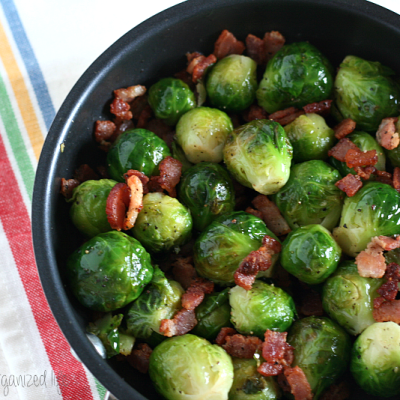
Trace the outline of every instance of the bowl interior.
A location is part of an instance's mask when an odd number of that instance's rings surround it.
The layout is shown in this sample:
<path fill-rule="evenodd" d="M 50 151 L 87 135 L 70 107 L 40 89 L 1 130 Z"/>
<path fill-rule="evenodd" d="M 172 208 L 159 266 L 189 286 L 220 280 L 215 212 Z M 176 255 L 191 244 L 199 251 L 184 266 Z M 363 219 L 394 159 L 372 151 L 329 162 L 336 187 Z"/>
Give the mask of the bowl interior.
<path fill-rule="evenodd" d="M 67 256 L 80 245 L 79 237 L 69 219 L 69 207 L 59 193 L 61 177 L 70 178 L 77 166 L 86 163 L 94 167 L 105 163 L 105 157 L 93 141 L 94 122 L 99 119 L 110 119 L 109 107 L 114 89 L 139 84 L 149 86 L 161 77 L 168 77 L 186 67 L 186 52 L 199 51 L 207 55 L 213 51 L 213 44 L 223 29 L 228 29 L 241 41 L 250 33 L 262 37 L 266 31 L 279 30 L 286 38 L 287 42 L 308 41 L 321 50 L 336 68 L 347 54 L 353 54 L 369 60 L 379 61 L 400 73 L 400 57 L 392 57 L 400 41 L 400 21 L 398 16 L 380 7 L 362 0 L 344 1 L 298 0 L 221 0 L 217 2 L 208 0 L 189 0 L 157 15 L 126 34 L 93 63 L 71 91 L 56 117 L 46 140 L 38 167 L 34 191 L 32 219 L 35 253 L 42 284 L 52 310 L 64 334 L 80 358 L 96 377 L 119 399 L 161 399 L 154 390 L 149 378 L 114 360 L 104 361 L 97 354 L 84 335 L 88 312 L 77 302 L 64 284 L 63 269 Z M 363 400 L 370 398 L 355 387 L 351 398 Z M 61 143 L 65 144 L 64 151 L 59 150 Z"/>

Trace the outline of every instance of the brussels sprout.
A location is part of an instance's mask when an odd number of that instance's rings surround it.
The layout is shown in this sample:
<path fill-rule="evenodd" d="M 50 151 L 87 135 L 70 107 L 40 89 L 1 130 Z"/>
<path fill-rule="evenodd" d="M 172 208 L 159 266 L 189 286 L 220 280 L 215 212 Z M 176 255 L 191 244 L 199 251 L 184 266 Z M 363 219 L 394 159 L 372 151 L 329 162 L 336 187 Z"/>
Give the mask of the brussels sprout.
<path fill-rule="evenodd" d="M 366 248 L 372 237 L 382 235 L 389 236 L 400 233 L 400 194 L 389 185 L 377 182 L 368 182 L 352 197 L 346 198 L 344 203 L 339 226 L 333 230 L 333 236 L 343 250 L 343 252 L 352 257 L 356 257 L 358 253 Z"/>
<path fill-rule="evenodd" d="M 357 265 L 351 261 L 345 261 L 339 267 L 327 280 L 323 286 L 322 299 L 323 308 L 331 318 L 335 320 L 351 334 L 356 335 L 360 334 L 363 330 L 375 322 L 373 315 L 373 300 L 380 295 L 376 291 L 383 284 L 383 279 L 365 278 L 360 276 L 358 272 Z"/>
<path fill-rule="evenodd" d="M 339 120 L 347 118 L 353 119 L 357 124 L 358 129 L 369 131 L 375 131 L 383 118 L 398 115 L 399 111 L 400 91 L 399 87 L 390 76 L 394 74 L 392 70 L 382 65 L 378 62 L 367 61 L 358 57 L 349 55 L 343 60 L 337 73 L 334 85 L 335 109 L 337 116 Z"/>
<path fill-rule="evenodd" d="M 288 234 L 282 245 L 281 259 L 280 260 L 282 267 L 301 281 L 310 284 L 318 284 L 322 282 L 335 271 L 339 263 L 341 255 L 341 249 L 333 238 L 328 230 L 321 225 L 313 224 L 297 228 Z"/>
<path fill-rule="evenodd" d="M 81 247 L 70 256 L 67 262 L 67 270 L 70 286 L 74 294 L 83 305 L 93 310 L 107 312 L 123 307 L 137 298 L 141 293 L 145 285 L 149 283 L 153 274 L 153 269 L 149 255 L 137 240 L 123 233 L 115 231 L 112 231 L 98 235 L 84 243 Z"/>
<path fill-rule="evenodd" d="M 293 147 L 293 161 L 296 163 L 302 162 L 314 159 L 325 160 L 329 150 L 333 145 L 335 138 L 333 129 L 329 128 L 323 117 L 314 113 L 301 115 L 292 122 L 284 127 L 286 133 Z"/>
<path fill-rule="evenodd" d="M 154 349 L 150 357 L 149 374 L 158 392 L 168 400 L 182 400 L 227 399 L 233 380 L 233 365 L 230 357 L 222 348 L 192 334 L 188 334 L 167 339 Z"/>
<path fill-rule="evenodd" d="M 183 114 L 196 106 L 196 100 L 194 94 L 186 83 L 179 79 L 173 78 L 163 78 L 150 87 L 148 101 L 156 117 L 163 120 L 168 125 L 175 125 Z"/>
<path fill-rule="evenodd" d="M 269 113 L 292 106 L 300 108 L 307 104 L 328 99 L 332 91 L 333 81 L 332 75 L 333 69 L 327 58 L 316 48 L 312 45 L 306 42 L 298 42 L 283 46 L 268 63 L 262 80 L 256 93 L 259 104 Z"/>
<path fill-rule="evenodd" d="M 188 160 L 192 163 L 198 163 L 204 161 L 218 163 L 222 161 L 222 151 L 228 134 L 232 131 L 233 127 L 232 122 L 227 114 L 217 109 L 206 107 L 198 107 L 184 114 L 179 121 L 176 127 L 176 140 L 183 150 Z"/>
<path fill-rule="evenodd" d="M 294 360 L 291 367 L 299 366 L 303 371 L 306 376 L 314 395 L 313 399 L 317 400 L 321 393 L 335 381 L 346 369 L 350 357 L 351 343 L 348 335 L 341 327 L 327 317 L 318 317 L 310 316 L 297 321 L 291 327 L 288 337 L 288 343 L 294 347 Z"/>
<path fill-rule="evenodd" d="M 220 215 L 226 213 L 233 212 L 235 205 L 235 198 L 233 184 L 229 175 L 225 169 L 218 164 L 212 163 L 199 163 L 187 170 L 183 175 L 180 182 L 178 196 L 181 202 L 189 208 L 192 215 L 194 228 L 201 231 Z"/>
<path fill-rule="evenodd" d="M 146 289 L 128 308 L 126 314 L 127 332 L 137 338 L 145 339 L 149 339 L 153 332 L 159 334 L 161 320 L 172 318 L 175 313 L 181 309 L 181 297 L 184 291 L 180 284 L 174 281 L 166 279 L 164 273 L 157 267 L 155 267 L 151 283 Z"/>
<path fill-rule="evenodd" d="M 191 332 L 210 341 L 214 341 L 221 329 L 221 328 L 230 326 L 230 316 L 231 309 L 229 303 L 229 289 L 227 288 L 220 293 L 207 294 L 201 304 L 195 310 L 198 323 Z"/>
<path fill-rule="evenodd" d="M 109 179 L 103 179 L 99 180 L 89 180 L 82 183 L 76 188 L 74 189 L 72 197 L 66 201 L 73 202 L 70 211 L 71 220 L 80 232 L 81 232 L 88 237 L 93 237 L 98 234 L 106 232 L 112 229 L 108 221 L 106 213 L 106 208 L 107 198 L 111 190 L 117 182 Z"/>
<path fill-rule="evenodd" d="M 384 171 L 386 168 L 386 158 L 383 149 L 371 135 L 365 132 L 355 131 L 346 137 L 349 139 L 360 148 L 363 152 L 373 150 L 377 151 L 378 158 L 378 162 L 374 166 L 376 169 Z M 342 176 L 346 176 L 350 173 L 352 174 L 356 174 L 355 169 L 347 167 L 346 163 L 338 160 L 333 157 L 330 157 L 329 161 L 332 166 L 337 169 Z"/>
<path fill-rule="evenodd" d="M 257 79 L 256 74 L 257 64 L 252 58 L 241 55 L 233 54 L 220 60 L 212 68 L 207 77 L 206 84 L 206 90 L 210 101 L 213 106 L 228 112 L 237 112 L 242 111 L 251 105 L 254 101 L 257 88 Z"/>
<path fill-rule="evenodd" d="M 279 387 L 273 377 L 267 377 L 263 376 L 257 372 L 257 361 L 253 359 L 245 359 L 233 358 L 234 376 L 233 384 L 229 392 L 228 400 L 275 400 L 281 398 Z"/>
<path fill-rule="evenodd" d="M 166 157 L 171 155 L 170 151 L 166 143 L 155 134 L 145 129 L 132 129 L 121 134 L 109 151 L 107 156 L 108 172 L 112 179 L 120 182 L 124 182 L 123 174 L 130 169 L 137 170 L 144 173 L 147 176 L 157 175 L 159 173 L 158 164 Z"/>
<path fill-rule="evenodd" d="M 320 224 L 329 230 L 333 229 L 339 220 L 344 196 L 342 191 L 337 188 L 335 184 L 341 177 L 338 171 L 323 161 L 319 160 L 311 160 L 298 164 L 294 165 L 291 169 L 290 177 L 287 184 L 273 197 L 273 199 L 291 228 L 294 229 L 300 226 L 315 224 Z"/>
<path fill-rule="evenodd" d="M 159 192 L 145 194 L 143 198 L 143 208 L 139 214 L 134 226 L 131 230 L 135 238 L 151 253 L 158 253 L 171 250 L 173 248 L 184 244 L 191 239 L 192 221 L 191 216 L 187 209 L 176 199 Z"/>
<path fill-rule="evenodd" d="M 186 156 L 182 149 L 176 142 L 177 141 L 173 141 L 171 146 L 172 148 L 172 154 L 173 158 L 174 158 L 182 163 L 182 173 L 183 173 L 193 165 L 186 157 Z"/>
<path fill-rule="evenodd" d="M 251 188 L 263 194 L 267 195 L 275 193 L 287 182 L 290 172 L 290 165 L 293 154 L 291 145 L 282 126 L 278 123 L 270 120 L 254 120 L 235 129 L 228 137 L 223 152 L 224 160 L 228 169 L 236 180 L 243 185 Z"/>
<path fill-rule="evenodd" d="M 294 302 L 291 296 L 280 288 L 263 282 L 257 279 L 253 284 L 251 290 L 246 290 L 239 286 L 232 287 L 229 293 L 229 301 L 232 309 L 231 314 L 231 321 L 237 331 L 243 334 L 254 335 L 264 339 L 264 334 L 267 329 L 282 332 L 287 331 L 293 321 L 296 311 Z"/>
<path fill-rule="evenodd" d="M 375 323 L 364 330 L 355 342 L 352 349 L 350 369 L 353 376 L 356 381 L 366 392 L 379 397 L 387 397 L 400 395 L 400 326 L 393 322 L 383 322 L 379 323 Z"/>
<path fill-rule="evenodd" d="M 263 236 L 268 235 L 278 240 L 276 236 L 268 229 L 262 220 L 250 214 L 243 211 L 238 211 L 226 215 L 222 215 L 210 224 L 197 239 L 194 245 L 194 261 L 197 272 L 202 276 L 215 282 L 222 285 L 234 285 L 234 274 L 241 262 L 251 251 L 257 250 L 261 247 Z M 268 277 L 274 272 L 272 267 L 280 255 L 274 255 L 272 259 L 272 266 L 266 271 Z"/>

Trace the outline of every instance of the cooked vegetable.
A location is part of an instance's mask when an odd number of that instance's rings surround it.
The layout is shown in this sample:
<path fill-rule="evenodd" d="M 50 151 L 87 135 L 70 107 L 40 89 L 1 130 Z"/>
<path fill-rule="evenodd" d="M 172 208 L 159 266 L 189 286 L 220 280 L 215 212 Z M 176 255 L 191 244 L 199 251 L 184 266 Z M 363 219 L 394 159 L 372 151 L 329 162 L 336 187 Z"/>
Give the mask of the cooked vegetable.
<path fill-rule="evenodd" d="M 168 400 L 193 400 L 216 399 L 227 399 L 233 380 L 233 366 L 230 356 L 219 345 L 213 345 L 206 340 L 191 334 L 169 338 L 155 348 L 150 357 L 149 374 L 158 392 Z"/>
<path fill-rule="evenodd" d="M 267 195 L 275 193 L 286 183 L 289 178 L 290 170 L 290 165 L 293 154 L 292 147 L 283 128 L 279 123 L 268 120 L 254 120 L 233 130 L 228 137 L 223 151 L 224 159 L 228 169 L 236 180 L 243 185 L 251 188 L 263 194 Z"/>
<path fill-rule="evenodd" d="M 136 299 L 141 293 L 145 285 L 149 283 L 153 274 L 153 269 L 149 255 L 137 240 L 123 233 L 115 231 L 112 231 L 98 235 L 86 242 L 70 256 L 67 262 L 67 270 L 70 287 L 77 298 L 84 306 L 93 310 L 106 312 L 115 310 L 124 306 Z"/>
<path fill-rule="evenodd" d="M 185 154 L 182 149 L 177 143 L 176 141 L 173 141 L 171 146 L 172 148 L 172 157 L 181 162 L 182 166 L 182 173 L 184 172 L 192 166 L 194 165 L 187 159 Z"/>

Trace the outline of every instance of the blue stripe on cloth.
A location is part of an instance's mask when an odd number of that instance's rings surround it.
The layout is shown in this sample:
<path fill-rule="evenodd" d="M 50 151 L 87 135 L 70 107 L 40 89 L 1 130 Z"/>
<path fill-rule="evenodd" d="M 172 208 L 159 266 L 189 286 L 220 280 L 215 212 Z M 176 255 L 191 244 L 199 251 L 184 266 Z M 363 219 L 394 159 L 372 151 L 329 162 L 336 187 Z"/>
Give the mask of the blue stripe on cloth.
<path fill-rule="evenodd" d="M 49 129 L 55 115 L 55 110 L 49 93 L 48 88 L 41 70 L 25 31 L 13 0 L 0 0 L 5 15 L 18 48 L 23 60 L 36 96 L 47 130 Z"/>

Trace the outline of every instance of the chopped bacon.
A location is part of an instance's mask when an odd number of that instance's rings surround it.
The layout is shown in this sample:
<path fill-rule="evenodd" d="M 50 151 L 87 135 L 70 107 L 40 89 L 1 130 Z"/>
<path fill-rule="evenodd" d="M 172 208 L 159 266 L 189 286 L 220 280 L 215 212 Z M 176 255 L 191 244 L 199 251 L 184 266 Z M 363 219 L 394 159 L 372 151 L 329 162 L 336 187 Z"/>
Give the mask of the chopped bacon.
<path fill-rule="evenodd" d="M 390 301 L 383 302 L 379 308 L 374 308 L 373 313 L 373 317 L 377 322 L 381 322 L 392 321 L 400 325 L 400 300 L 394 300 Z"/>
<path fill-rule="evenodd" d="M 121 119 L 117 117 L 114 121 L 116 126 L 116 129 L 113 134 L 110 138 L 109 141 L 110 143 L 114 143 L 121 134 L 126 131 L 130 129 L 134 129 L 135 127 L 134 122 L 131 120 L 127 120 Z"/>
<path fill-rule="evenodd" d="M 333 128 L 335 133 L 334 133 L 336 138 L 340 140 L 354 131 L 356 127 L 356 122 L 350 118 L 346 118 Z"/>
<path fill-rule="evenodd" d="M 189 60 L 189 57 L 188 60 L 188 65 L 185 71 L 191 75 L 192 75 L 194 70 L 195 66 L 206 58 L 205 56 L 199 53 L 191 53 L 195 55 Z"/>
<path fill-rule="evenodd" d="M 128 170 L 123 176 L 126 181 L 126 183 L 129 177 L 134 175 L 138 177 L 142 183 L 143 189 L 143 195 L 147 194 L 149 191 L 147 186 L 149 181 L 149 178 L 143 173 L 139 171 L 135 170 Z"/>
<path fill-rule="evenodd" d="M 351 197 L 355 195 L 362 186 L 362 183 L 360 178 L 358 175 L 354 175 L 350 173 L 349 174 L 340 180 L 335 183 L 335 187 L 336 186 L 341 190 L 345 192 L 348 197 Z"/>
<path fill-rule="evenodd" d="M 101 141 L 109 140 L 112 136 L 117 128 L 114 122 L 110 121 L 105 121 L 97 120 L 95 124 L 95 130 L 94 132 L 95 140 L 99 143 L 103 142 Z"/>
<path fill-rule="evenodd" d="M 176 197 L 176 191 L 175 186 L 179 183 L 182 171 L 182 163 L 170 156 L 168 156 L 162 160 L 159 165 L 160 176 L 152 177 L 151 180 L 160 185 L 160 187 L 168 192 L 169 196 Z"/>
<path fill-rule="evenodd" d="M 263 362 L 257 369 L 257 370 L 261 375 L 266 376 L 276 376 L 282 373 L 283 371 L 283 367 L 282 365 L 269 362 Z"/>
<path fill-rule="evenodd" d="M 89 180 L 98 180 L 99 178 L 98 174 L 88 165 L 86 164 L 81 164 L 74 172 L 74 179 L 78 180 L 81 184 L 82 183 Z"/>
<path fill-rule="evenodd" d="M 291 392 L 296 400 L 312 400 L 313 396 L 312 394 L 310 385 L 303 371 L 300 367 L 297 366 L 293 368 L 289 367 L 285 367 L 284 374 L 291 389 Z"/>
<path fill-rule="evenodd" d="M 400 169 L 399 167 L 395 167 L 393 173 L 393 185 L 394 189 L 396 189 L 399 193 L 400 191 Z"/>
<path fill-rule="evenodd" d="M 358 166 L 366 166 L 375 165 L 378 161 L 378 156 L 376 150 L 372 150 L 364 152 L 358 149 L 349 149 L 345 156 L 345 160 L 347 167 L 352 168 Z"/>
<path fill-rule="evenodd" d="M 141 180 L 138 176 L 134 174 L 130 174 L 126 180 L 127 185 L 130 191 L 130 199 L 128 209 L 124 220 L 123 229 L 128 230 L 132 228 L 135 223 L 139 213 L 143 207 L 143 185 Z M 128 175 L 129 171 L 128 172 L 126 175 Z"/>
<path fill-rule="evenodd" d="M 130 101 L 130 110 L 132 113 L 134 119 L 138 120 L 144 108 L 148 106 L 148 101 L 147 96 L 140 96 L 135 98 L 131 103 Z"/>
<path fill-rule="evenodd" d="M 400 247 L 400 235 L 395 238 L 393 238 L 385 236 L 380 236 L 372 238 L 373 243 L 382 247 L 382 249 L 386 251 L 390 251 L 396 249 Z"/>
<path fill-rule="evenodd" d="M 183 308 L 171 319 L 162 319 L 160 327 L 160 333 L 167 337 L 178 336 L 183 335 L 187 333 L 195 327 L 197 323 L 194 310 L 188 310 Z"/>
<path fill-rule="evenodd" d="M 385 276 L 387 281 L 383 284 L 381 286 L 377 291 L 380 295 L 380 297 L 374 299 L 374 308 L 380 308 L 384 302 L 389 301 L 395 301 L 396 297 L 399 290 L 398 284 L 400 281 L 400 266 L 395 263 L 391 263 L 386 267 Z M 391 239 L 390 237 L 385 239 Z"/>
<path fill-rule="evenodd" d="M 192 257 L 188 257 L 184 258 L 180 257 L 172 264 L 172 272 L 175 280 L 181 284 L 183 288 L 187 289 L 191 285 L 192 281 L 198 277 L 197 273 L 192 263 L 193 262 Z"/>
<path fill-rule="evenodd" d="M 213 292 L 214 288 L 214 283 L 203 278 L 197 278 L 192 281 L 189 287 L 186 291 L 182 296 L 182 307 L 188 310 L 194 310 L 203 300 L 205 294 L 209 294 Z"/>
<path fill-rule="evenodd" d="M 60 192 L 65 198 L 69 199 L 72 197 L 73 191 L 80 183 L 78 180 L 74 179 L 70 179 L 66 180 L 65 178 L 61 178 L 61 185 Z"/>
<path fill-rule="evenodd" d="M 255 104 L 252 104 L 248 109 L 244 111 L 242 115 L 244 119 L 246 122 L 250 122 L 254 120 L 262 119 L 266 119 L 268 118 L 268 114 L 267 113 L 262 107 Z"/>
<path fill-rule="evenodd" d="M 324 116 L 329 114 L 330 112 L 332 100 L 324 100 L 322 101 L 308 104 L 301 108 L 307 113 L 316 113 Z"/>
<path fill-rule="evenodd" d="M 392 176 L 393 175 L 386 171 L 384 171 L 376 170 L 374 174 L 376 175 L 376 176 L 375 180 L 379 182 L 387 184 L 393 186 L 393 181 Z"/>
<path fill-rule="evenodd" d="M 130 190 L 127 184 L 123 183 L 117 183 L 111 190 L 107 198 L 106 207 L 106 213 L 108 221 L 112 229 L 115 229 L 119 231 L 124 228 L 124 223 L 126 212 L 129 206 L 130 200 Z"/>
<path fill-rule="evenodd" d="M 286 342 L 287 332 L 276 332 L 269 330 L 267 330 L 264 335 L 265 339 L 262 348 L 262 355 L 265 360 L 270 363 L 278 363 L 282 365 L 287 366 L 291 364 L 293 360 L 293 348 Z"/>
<path fill-rule="evenodd" d="M 252 201 L 253 206 L 262 213 L 262 218 L 267 226 L 272 232 L 278 236 L 287 235 L 291 230 L 288 224 L 284 218 L 281 214 L 279 208 L 271 201 L 270 201 L 266 195 L 257 195 Z"/>
<path fill-rule="evenodd" d="M 111 102 L 110 109 L 111 113 L 122 119 L 127 120 L 133 119 L 132 118 L 132 113 L 130 110 L 130 105 L 126 102 L 122 100 L 119 98 L 115 98 L 112 103 Z"/>
<path fill-rule="evenodd" d="M 227 352 L 229 354 L 233 357 L 249 359 L 253 358 L 254 354 L 261 350 L 262 342 L 258 337 L 252 336 L 245 336 L 240 334 L 236 334 L 231 336 L 229 335 L 225 336 L 225 342 L 222 346 Z"/>
<path fill-rule="evenodd" d="M 328 155 L 333 157 L 338 160 L 342 162 L 345 162 L 345 156 L 349 149 L 358 149 L 358 147 L 352 142 L 347 138 L 342 138 L 344 139 L 340 139 L 338 143 L 333 147 L 329 150 Z"/>
<path fill-rule="evenodd" d="M 385 274 L 385 278 L 388 280 L 396 280 L 400 282 L 400 265 L 399 265 L 396 263 L 393 262 L 389 264 L 388 263 Z"/>
<path fill-rule="evenodd" d="M 152 350 L 148 344 L 144 343 L 139 343 L 126 358 L 130 365 L 136 369 L 140 372 L 144 374 L 148 372 L 150 355 L 152 354 Z"/>
<path fill-rule="evenodd" d="M 392 117 L 390 118 L 384 118 L 381 122 L 376 133 L 376 139 L 379 144 L 387 150 L 391 150 L 398 147 L 400 140 L 399 134 L 396 130 L 396 123 L 399 119 L 396 117 Z"/>
<path fill-rule="evenodd" d="M 235 36 L 225 28 L 220 35 L 214 45 L 214 50 L 213 54 L 219 59 L 221 59 L 229 55 L 234 54 L 242 54 L 245 48 L 243 42 L 237 40 Z"/>
<path fill-rule="evenodd" d="M 193 68 L 192 79 L 193 82 L 196 83 L 200 80 L 208 67 L 216 63 L 217 59 L 215 55 L 213 54 L 212 54 L 206 57 L 205 57 L 198 62 L 196 64 Z"/>
<path fill-rule="evenodd" d="M 292 122 L 297 118 L 300 116 L 305 114 L 304 110 L 300 110 L 294 107 L 289 107 L 289 108 L 282 110 L 277 111 L 269 115 L 269 119 L 279 123 L 279 124 L 283 126 L 288 124 Z"/>
<path fill-rule="evenodd" d="M 152 110 L 150 106 L 151 105 L 146 105 L 142 110 L 139 116 L 137 123 L 137 128 L 145 128 L 148 122 L 152 115 Z"/>
<path fill-rule="evenodd" d="M 196 52 L 188 53 L 190 52 L 186 53 L 186 55 L 188 63 L 189 63 L 194 59 L 200 56 L 202 56 L 202 54 L 198 52 Z"/>
<path fill-rule="evenodd" d="M 382 304 L 383 303 L 386 301 L 383 297 L 378 297 L 374 299 L 373 304 L 374 308 L 379 308 Z"/>
<path fill-rule="evenodd" d="M 390 280 L 381 285 L 381 286 L 377 291 L 383 299 L 388 300 L 386 301 L 391 301 L 395 300 L 398 292 L 398 281 L 396 280 Z"/>
<path fill-rule="evenodd" d="M 114 89 L 114 94 L 115 98 L 121 99 L 123 101 L 127 103 L 129 103 L 133 101 L 136 97 L 143 96 L 146 92 L 146 87 L 141 85 L 134 85 L 136 86 L 131 86 L 127 88 L 123 88 L 115 90 Z"/>
<path fill-rule="evenodd" d="M 376 173 L 376 168 L 372 166 L 361 167 L 357 166 L 353 168 L 357 175 L 361 178 L 366 180 L 370 179 L 370 175 Z"/>
<path fill-rule="evenodd" d="M 265 43 L 263 39 L 259 38 L 258 37 L 251 34 L 249 34 L 246 38 L 245 40 L 247 51 L 248 56 L 254 60 L 258 65 L 265 65 L 267 61 L 267 52 Z"/>
<path fill-rule="evenodd" d="M 226 342 L 226 337 L 228 336 L 232 336 L 239 333 L 233 328 L 229 327 L 222 327 L 215 340 L 215 343 L 221 346 Z"/>
<path fill-rule="evenodd" d="M 278 31 L 273 31 L 269 32 L 266 32 L 264 36 L 263 40 L 265 44 L 265 48 L 267 56 L 267 61 L 268 61 L 282 48 L 285 43 L 285 39 L 283 35 Z"/>
<path fill-rule="evenodd" d="M 254 208 L 248 207 L 247 207 L 245 211 L 246 212 L 255 216 L 261 219 L 263 219 L 263 215 L 261 211 L 253 209 Z"/>

